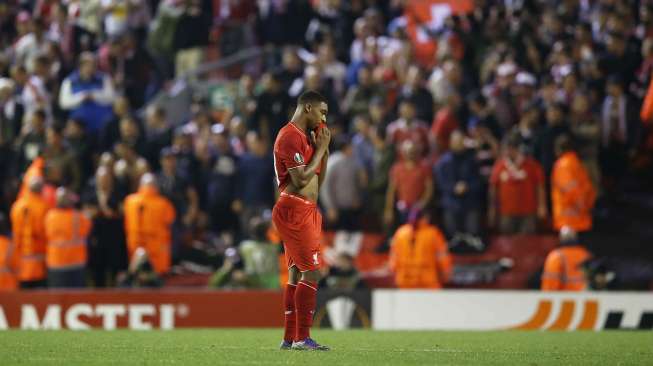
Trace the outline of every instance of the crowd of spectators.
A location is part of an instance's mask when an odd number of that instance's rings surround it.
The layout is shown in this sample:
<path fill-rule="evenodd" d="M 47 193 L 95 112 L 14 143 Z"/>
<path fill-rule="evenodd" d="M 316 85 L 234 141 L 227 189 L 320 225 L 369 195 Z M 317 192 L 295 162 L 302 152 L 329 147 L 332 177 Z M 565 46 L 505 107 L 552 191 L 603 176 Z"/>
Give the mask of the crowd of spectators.
<path fill-rule="evenodd" d="M 620 181 L 651 149 L 643 144 L 648 133 L 638 114 L 653 71 L 653 2 L 602 0 L 474 1 L 471 13 L 445 16 L 437 27 L 420 29 L 417 38 L 410 32 L 409 1 L 395 0 L 249 0 L 18 0 L 0 2 L 0 211 L 7 216 L 32 167 L 44 178 L 43 197 L 54 207 L 53 190 L 62 185 L 79 196 L 78 206 L 91 216 L 94 225 L 89 235 L 89 262 L 95 286 L 115 283 L 115 273 L 128 268 L 124 218 L 126 196 L 137 191 L 144 175 L 152 172 L 158 191 L 172 204 L 171 255 L 173 263 L 205 253 L 199 264 L 215 269 L 222 266 L 225 275 L 215 280 L 219 285 L 244 279 L 234 277 L 223 253 L 243 240 L 264 241 L 260 234 L 248 230 L 253 219 L 265 218 L 276 199 L 271 146 L 278 131 L 288 120 L 298 95 L 309 88 L 323 94 L 329 102 L 328 124 L 333 134 L 328 173 L 320 195 L 327 229 L 378 231 L 389 235 L 418 211 L 426 211 L 451 243 L 463 242 L 481 249 L 486 235 L 494 230 L 508 234 L 547 231 L 558 218 L 555 207 L 589 211 L 594 201 L 577 203 L 562 187 L 551 187 L 551 177 L 560 153 L 575 153 L 580 164 L 565 174 L 567 184 L 578 170 L 599 195 L 614 194 Z M 172 120 L 163 106 L 150 102 L 157 91 L 170 89 L 174 77 L 184 77 L 206 59 L 207 50 L 216 50 L 222 58 L 252 45 L 278 51 L 265 54 L 262 72 L 238 74 L 232 107 L 216 111 L 205 95 L 196 95 L 184 120 Z M 423 58 L 421 36 L 437 44 L 435 51 Z M 563 207 L 552 202 L 552 188 L 567 197 Z M 585 232 L 591 225 L 573 229 Z"/>

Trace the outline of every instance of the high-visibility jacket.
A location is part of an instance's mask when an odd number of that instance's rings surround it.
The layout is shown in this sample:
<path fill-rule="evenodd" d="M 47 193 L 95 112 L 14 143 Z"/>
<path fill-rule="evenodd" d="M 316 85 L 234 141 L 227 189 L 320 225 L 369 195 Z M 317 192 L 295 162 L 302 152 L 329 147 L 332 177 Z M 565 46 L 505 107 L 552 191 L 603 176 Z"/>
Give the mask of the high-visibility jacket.
<path fill-rule="evenodd" d="M 558 248 L 549 253 L 546 259 L 541 281 L 541 289 L 545 291 L 581 291 L 587 289 L 587 280 L 580 266 L 584 262 L 590 258 L 591 254 L 582 246 L 578 245 Z"/>
<path fill-rule="evenodd" d="M 555 230 L 559 230 L 564 226 L 568 226 L 577 231 L 585 231 L 590 229 L 592 225 L 592 218 L 591 211 L 594 206 L 596 196 L 596 192 L 587 172 L 576 153 L 572 152 L 567 152 L 560 157 L 555 163 L 552 171 L 551 182 L 553 213 L 553 222 Z"/>
<path fill-rule="evenodd" d="M 41 196 L 30 191 L 28 191 L 12 205 L 10 216 L 12 224 L 13 236 L 14 243 L 20 256 L 20 265 L 18 275 L 19 281 L 36 281 L 46 279 L 45 253 L 46 249 L 45 226 L 45 217 L 49 209 L 48 205 Z"/>
<path fill-rule="evenodd" d="M 21 187 L 19 192 L 18 197 L 19 198 L 23 197 L 29 190 L 29 184 L 30 180 L 34 177 L 44 177 L 44 168 L 45 162 L 42 157 L 36 157 L 32 162 L 25 172 L 22 180 Z"/>
<path fill-rule="evenodd" d="M 390 259 L 391 268 L 395 274 L 395 283 L 400 288 L 441 288 L 448 279 L 451 271 L 452 263 L 448 250 L 446 241 L 442 233 L 434 226 L 422 222 L 417 225 L 417 230 L 409 223 L 398 228 L 392 240 Z"/>
<path fill-rule="evenodd" d="M 10 239 L 4 236 L 0 236 L 0 291 L 9 291 L 17 289 L 18 285 L 16 274 L 20 264 L 20 260 L 19 253 L 15 250 L 15 246 Z"/>
<path fill-rule="evenodd" d="M 129 195 L 125 200 L 124 208 L 125 212 L 125 227 L 128 252 L 130 259 L 137 248 L 141 246 L 145 249 L 156 272 L 161 274 L 169 270 L 171 262 L 171 225 L 175 219 L 175 210 L 171 202 L 163 196 L 154 188 L 145 186 L 136 193 Z"/>
<path fill-rule="evenodd" d="M 47 268 L 50 270 L 67 270 L 84 268 L 87 261 L 87 238 L 91 229 L 91 220 L 78 210 L 70 208 L 66 209 L 56 208 L 49 211 L 45 218 L 47 244 L 46 261 Z"/>

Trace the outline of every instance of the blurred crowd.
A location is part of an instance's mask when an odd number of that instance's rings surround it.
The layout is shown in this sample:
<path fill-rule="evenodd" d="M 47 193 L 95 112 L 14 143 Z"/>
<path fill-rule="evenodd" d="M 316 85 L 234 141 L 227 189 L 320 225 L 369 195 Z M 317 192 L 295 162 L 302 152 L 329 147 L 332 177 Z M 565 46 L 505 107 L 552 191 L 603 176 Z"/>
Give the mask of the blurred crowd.
<path fill-rule="evenodd" d="M 537 233 L 568 227 L 579 233 L 591 230 L 592 210 L 597 197 L 618 195 L 621 179 L 649 166 L 653 140 L 640 111 L 653 71 L 653 2 L 608 0 L 474 1 L 468 14 L 452 14 L 414 29 L 410 1 L 394 0 L 16 0 L 0 2 L 0 210 L 8 224 L 5 235 L 29 248 L 21 260 L 47 265 L 22 268 L 18 280 L 36 285 L 80 275 L 79 269 L 88 266 L 94 286 L 159 282 L 156 277 L 176 270 L 173 263 L 192 271 L 218 271 L 210 281 L 217 285 L 233 282 L 269 283 L 270 278 L 248 277 L 241 251 L 268 252 L 267 243 L 277 240 L 273 227 L 262 233 L 276 194 L 271 148 L 278 130 L 287 122 L 300 92 L 311 89 L 321 92 L 329 102 L 328 124 L 333 133 L 328 172 L 319 196 L 328 230 L 377 231 L 391 236 L 412 217 L 427 211 L 430 222 L 441 228 L 450 246 L 463 245 L 482 250 L 488 233 Z M 164 106 L 151 101 L 158 91 L 168 91 L 175 77 L 188 77 L 212 52 L 224 57 L 255 45 L 267 50 L 259 72 L 238 74 L 232 105 L 216 110 L 206 95 L 196 93 L 184 119 L 170 117 Z M 341 261 L 345 272 L 351 271 L 351 257 Z M 82 230 L 81 216 L 90 218 L 87 231 Z M 53 232 L 42 226 L 49 214 Z M 75 244 L 87 240 L 87 254 Z M 143 276 L 133 274 L 136 268 L 145 268 Z"/>

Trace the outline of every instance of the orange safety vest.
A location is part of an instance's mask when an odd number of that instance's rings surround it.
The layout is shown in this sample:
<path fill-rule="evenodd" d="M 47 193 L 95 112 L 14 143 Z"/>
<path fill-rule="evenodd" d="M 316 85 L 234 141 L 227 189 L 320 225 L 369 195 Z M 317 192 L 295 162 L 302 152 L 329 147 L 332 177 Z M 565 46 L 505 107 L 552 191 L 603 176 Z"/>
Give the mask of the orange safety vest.
<path fill-rule="evenodd" d="M 409 223 L 398 228 L 392 240 L 390 255 L 390 265 L 395 274 L 395 283 L 400 288 L 441 288 L 448 279 L 451 271 L 452 263 L 448 250 L 446 240 L 438 228 L 421 221 L 416 230 Z"/>
<path fill-rule="evenodd" d="M 137 248 L 141 246 L 145 249 L 156 272 L 160 274 L 168 271 L 171 264 L 171 225 L 175 219 L 175 210 L 171 202 L 160 194 L 156 188 L 146 186 L 139 189 L 137 193 L 129 195 L 125 200 L 124 208 L 125 212 L 125 227 L 128 252 L 130 259 Z"/>
<path fill-rule="evenodd" d="M 585 231 L 591 229 L 592 223 L 592 218 L 591 211 L 594 205 L 596 196 L 596 192 L 585 168 L 575 152 L 567 152 L 560 157 L 555 163 L 553 169 L 551 179 L 551 188 L 553 211 L 553 222 L 555 230 L 559 230 L 564 226 L 568 226 L 577 231 Z"/>
<path fill-rule="evenodd" d="M 46 249 L 45 228 L 45 217 L 49 208 L 47 204 L 41 196 L 30 191 L 28 191 L 12 205 L 10 216 L 12 225 L 14 243 L 20 256 L 20 265 L 18 275 L 19 281 L 34 281 L 41 280 L 46 278 L 45 253 Z"/>
<path fill-rule="evenodd" d="M 17 198 L 22 198 L 29 190 L 29 184 L 30 180 L 34 177 L 43 177 L 45 173 L 43 173 L 45 162 L 42 157 L 36 157 L 32 162 L 25 172 L 22 181 L 20 190 Z"/>
<path fill-rule="evenodd" d="M 87 252 L 86 241 L 91 229 L 91 221 L 83 214 L 79 211 L 71 208 L 67 209 L 56 208 L 49 211 L 45 218 L 47 243 L 46 262 L 47 268 L 51 270 L 64 270 L 84 268 L 87 260 Z"/>
<path fill-rule="evenodd" d="M 541 285 L 541 289 L 545 291 L 581 291 L 587 289 L 587 281 L 580 265 L 592 256 L 583 246 L 570 246 L 556 249 L 549 253 L 546 259 L 542 276 Z"/>
<path fill-rule="evenodd" d="M 0 291 L 9 291 L 17 289 L 18 285 L 17 279 L 15 274 L 20 264 L 20 258 L 11 240 L 4 236 L 0 236 Z"/>

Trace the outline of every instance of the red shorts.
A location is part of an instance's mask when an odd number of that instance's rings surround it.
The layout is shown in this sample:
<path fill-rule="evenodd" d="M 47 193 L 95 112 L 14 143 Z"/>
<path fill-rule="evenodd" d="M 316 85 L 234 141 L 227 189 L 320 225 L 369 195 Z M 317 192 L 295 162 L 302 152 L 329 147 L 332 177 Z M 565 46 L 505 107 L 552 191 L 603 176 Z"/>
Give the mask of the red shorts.
<path fill-rule="evenodd" d="M 275 205 L 272 212 L 272 220 L 281 238 L 284 245 L 286 259 L 288 268 L 295 266 L 302 272 L 319 269 L 322 262 L 320 246 L 321 235 L 322 217 L 316 204 L 301 197 L 282 192 L 278 201 Z"/>

